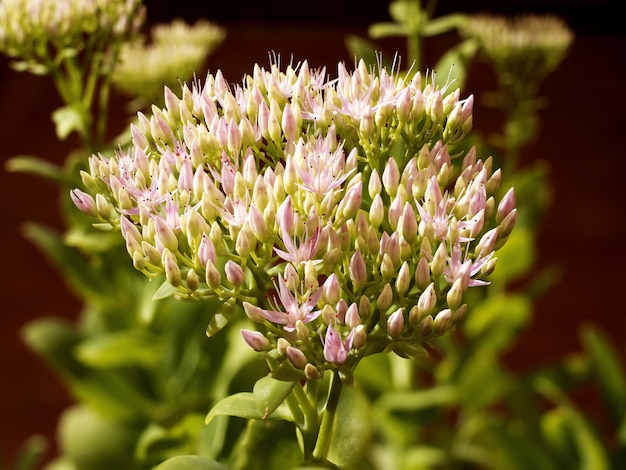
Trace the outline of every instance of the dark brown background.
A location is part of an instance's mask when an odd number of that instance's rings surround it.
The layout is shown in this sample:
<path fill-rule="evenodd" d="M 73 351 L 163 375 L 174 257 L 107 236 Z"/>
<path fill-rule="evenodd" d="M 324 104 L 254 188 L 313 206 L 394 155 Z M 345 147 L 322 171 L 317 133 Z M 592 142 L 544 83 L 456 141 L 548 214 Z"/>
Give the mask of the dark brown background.
<path fill-rule="evenodd" d="M 623 354 L 626 329 L 624 306 L 626 255 L 624 236 L 625 202 L 622 191 L 626 174 L 626 152 L 623 139 L 626 128 L 626 34 L 617 11 L 618 0 L 540 1 L 440 1 L 438 14 L 454 11 L 489 11 L 501 13 L 552 12 L 564 18 L 577 35 L 571 50 L 558 72 L 548 78 L 541 91 L 549 100 L 549 106 L 542 114 L 542 130 L 536 141 L 523 152 L 523 163 L 546 159 L 550 166 L 555 199 L 540 234 L 540 265 L 559 264 L 563 274 L 561 281 L 539 301 L 531 327 L 520 336 L 508 359 L 513 367 L 526 368 L 548 363 L 580 348 L 576 332 L 582 321 L 593 321 L 604 328 Z M 36 432 L 53 439 L 57 415 L 71 400 L 51 372 L 24 346 L 19 337 L 19 329 L 32 318 L 51 314 L 75 319 L 79 305 L 47 262 L 20 234 L 20 225 L 33 220 L 59 227 L 55 186 L 26 175 L 8 173 L 0 169 L 0 210 L 4 221 L 1 239 L 0 390 L 0 464 L 11 461 L 21 442 Z M 235 83 L 257 63 L 267 65 L 270 50 L 281 54 L 284 62 L 307 59 L 312 67 L 327 65 L 332 70 L 337 61 L 353 62 L 342 42 L 347 34 L 365 35 L 368 24 L 388 19 L 386 0 L 364 8 L 365 1 L 276 2 L 197 2 L 182 0 L 175 2 L 147 1 L 149 21 L 154 22 L 180 17 L 190 21 L 202 16 L 226 26 L 228 34 L 224 44 L 209 60 L 209 70 L 221 69 L 228 80 Z M 3 163 L 14 154 L 34 154 L 59 163 L 76 142 L 57 142 L 49 117 L 59 103 L 48 79 L 13 72 L 3 57 L 0 61 L 0 159 Z M 445 36 L 428 41 L 425 66 L 429 66 L 456 38 Z M 481 129 L 498 128 L 493 116 L 476 105 L 474 124 Z M 478 69 L 469 86 L 474 93 L 492 85 L 490 74 Z M 403 42 L 387 41 L 384 46 L 402 51 Z"/>

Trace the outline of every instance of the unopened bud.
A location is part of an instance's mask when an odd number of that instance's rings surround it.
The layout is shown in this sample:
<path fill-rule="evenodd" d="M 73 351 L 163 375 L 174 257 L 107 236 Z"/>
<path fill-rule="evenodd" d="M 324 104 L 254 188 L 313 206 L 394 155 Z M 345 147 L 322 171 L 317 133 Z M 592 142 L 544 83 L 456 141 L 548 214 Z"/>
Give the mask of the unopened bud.
<path fill-rule="evenodd" d="M 247 344 L 257 352 L 261 352 L 269 350 L 271 345 L 269 340 L 260 332 L 251 330 L 241 329 L 241 333 L 244 340 Z"/>
<path fill-rule="evenodd" d="M 287 349 L 292 346 L 291 345 L 287 339 L 283 338 L 278 338 L 277 343 L 277 349 L 280 355 L 285 357 L 287 353 Z"/>
<path fill-rule="evenodd" d="M 211 260 L 207 260 L 205 271 L 206 271 L 205 278 L 207 284 L 211 289 L 215 290 L 221 287 L 221 276 L 219 272 Z"/>
<path fill-rule="evenodd" d="M 361 324 L 361 318 L 356 304 L 352 303 L 348 308 L 345 315 L 345 324 L 350 330 Z"/>
<path fill-rule="evenodd" d="M 352 348 L 358 349 L 364 346 L 366 342 L 367 334 L 364 325 L 360 324 L 362 325 L 358 325 L 352 330 L 353 332 Z"/>
<path fill-rule="evenodd" d="M 293 366 L 303 371 L 308 363 L 308 361 L 304 353 L 299 349 L 295 348 L 289 345 L 286 350 L 286 356 Z"/>
<path fill-rule="evenodd" d="M 434 287 L 434 283 L 431 283 L 426 289 L 420 296 L 418 300 L 417 306 L 419 311 L 420 318 L 422 318 L 430 313 L 434 308 L 436 304 L 437 300 L 437 296 Z"/>
<path fill-rule="evenodd" d="M 426 258 L 425 257 L 421 257 L 417 265 L 415 273 L 415 279 L 416 285 L 419 289 L 423 291 L 431 282 L 431 278 L 430 267 Z"/>
<path fill-rule="evenodd" d="M 240 287 L 244 281 L 244 274 L 243 270 L 240 265 L 229 259 L 225 266 L 225 271 L 227 279 L 236 287 Z"/>
<path fill-rule="evenodd" d="M 442 275 L 446 266 L 447 258 L 448 253 L 445 241 L 440 243 L 436 251 L 430 264 L 430 268 L 432 275 L 436 278 Z"/>
<path fill-rule="evenodd" d="M 403 312 L 401 308 L 398 308 L 393 314 L 388 317 L 387 324 L 387 331 L 390 336 L 395 339 L 401 335 L 404 324 L 404 317 Z"/>
<path fill-rule="evenodd" d="M 162 252 L 162 262 L 165 272 L 167 281 L 172 285 L 176 287 L 180 286 L 182 282 L 182 278 L 180 269 L 172 252 L 166 249 Z"/>
<path fill-rule="evenodd" d="M 448 328 L 451 322 L 452 310 L 448 308 L 443 310 L 436 315 L 433 322 L 433 331 L 436 335 L 440 335 L 444 333 Z"/>
<path fill-rule="evenodd" d="M 357 290 L 362 289 L 365 285 L 367 281 L 367 268 L 361 252 L 358 249 L 352 256 L 350 260 L 349 271 L 350 277 L 353 283 Z"/>
<path fill-rule="evenodd" d="M 397 292 L 402 295 L 407 292 L 410 286 L 410 281 L 411 277 L 408 262 L 405 261 L 400 268 L 396 280 L 395 287 Z"/>
<path fill-rule="evenodd" d="M 456 279 L 447 294 L 446 298 L 449 309 L 455 309 L 461 304 L 463 293 L 463 283 L 462 279 Z"/>
<path fill-rule="evenodd" d="M 383 288 L 380 294 L 377 299 L 376 304 L 378 310 L 382 313 L 386 311 L 390 307 L 393 300 L 393 292 L 391 287 L 388 282 Z"/>
<path fill-rule="evenodd" d="M 318 379 L 320 374 L 319 373 L 318 369 L 313 364 L 309 363 L 304 367 L 305 376 L 307 380 L 314 380 Z"/>
<path fill-rule="evenodd" d="M 187 273 L 186 278 L 186 282 L 187 288 L 191 290 L 191 291 L 195 291 L 198 289 L 199 285 L 199 280 L 197 274 L 194 269 L 190 269 Z"/>

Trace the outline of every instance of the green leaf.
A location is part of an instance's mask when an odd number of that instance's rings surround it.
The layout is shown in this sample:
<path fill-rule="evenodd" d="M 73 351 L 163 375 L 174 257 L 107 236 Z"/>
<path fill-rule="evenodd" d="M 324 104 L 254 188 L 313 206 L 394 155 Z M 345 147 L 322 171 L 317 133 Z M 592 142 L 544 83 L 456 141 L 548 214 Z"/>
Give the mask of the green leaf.
<path fill-rule="evenodd" d="M 38 157 L 25 155 L 21 155 L 10 158 L 5 165 L 6 170 L 10 172 L 19 172 L 33 174 L 58 183 L 62 183 L 66 179 L 62 168 L 45 160 Z"/>
<path fill-rule="evenodd" d="M 262 410 L 254 394 L 249 392 L 241 392 L 226 397 L 217 403 L 211 410 L 207 416 L 206 423 L 209 424 L 214 417 L 223 415 L 232 416 L 248 419 L 268 419 L 294 421 L 291 413 L 285 404 L 281 404 L 271 415 L 267 416 Z"/>
<path fill-rule="evenodd" d="M 467 19 L 467 15 L 462 14 L 450 14 L 431 19 L 425 23 L 422 32 L 422 36 L 432 36 L 448 32 L 461 26 Z"/>
<path fill-rule="evenodd" d="M 585 324 L 581 329 L 580 336 L 591 362 L 591 368 L 597 379 L 602 393 L 608 407 L 610 415 L 614 425 L 618 425 L 626 414 L 626 379 L 624 365 L 615 349 L 607 336 L 602 333 L 599 329 L 591 324 Z"/>
<path fill-rule="evenodd" d="M 52 119 L 56 127 L 56 133 L 59 140 L 65 140 L 74 130 L 82 134 L 85 130 L 86 126 L 85 119 L 85 113 L 76 106 L 68 105 L 55 110 L 52 115 Z"/>
<path fill-rule="evenodd" d="M 177 292 L 178 292 L 177 288 L 170 283 L 166 280 L 162 282 L 162 283 L 152 296 L 152 300 L 160 300 L 165 299 L 172 296 Z"/>
<path fill-rule="evenodd" d="M 370 447 L 373 434 L 373 427 L 369 403 L 363 391 L 359 387 L 345 388 L 344 386 L 339 402 L 335 419 L 332 438 L 328 456 L 329 460 L 340 468 L 362 468 L 358 465 L 366 450 Z"/>
<path fill-rule="evenodd" d="M 409 35 L 410 31 L 402 24 L 390 23 L 377 23 L 370 26 L 368 30 L 368 35 L 373 39 L 377 39 L 390 36 L 405 36 Z"/>
<path fill-rule="evenodd" d="M 230 454 L 229 465 L 234 470 L 257 470 L 280 469 L 293 469 L 303 461 L 303 454 L 300 448 L 294 428 L 291 423 L 276 421 L 266 421 L 252 420 L 247 422 L 245 430 L 241 434 Z"/>
<path fill-rule="evenodd" d="M 138 366 L 153 367 L 158 365 L 163 360 L 164 344 L 162 339 L 146 330 L 137 329 L 133 330 L 124 330 L 117 332 L 101 334 L 85 340 L 76 347 L 76 354 L 79 360 L 89 366 L 97 368 L 110 368 L 130 366 Z"/>
<path fill-rule="evenodd" d="M 226 470 L 229 468 L 220 463 L 208 458 L 194 455 L 181 455 L 169 459 L 155 467 L 154 470 Z"/>
<path fill-rule="evenodd" d="M 439 385 L 423 390 L 401 391 L 384 393 L 376 402 L 377 409 L 401 412 L 408 412 L 419 411 L 430 408 L 448 406 L 457 402 L 457 394 L 453 387 L 446 385 Z"/>
<path fill-rule="evenodd" d="M 253 389 L 253 394 L 259 407 L 259 411 L 263 414 L 263 419 L 265 419 L 279 407 L 285 400 L 292 390 L 295 385 L 295 382 L 288 382 L 277 380 L 269 376 L 261 378 L 257 381 Z"/>
<path fill-rule="evenodd" d="M 562 468 L 576 468 L 575 445 L 568 427 L 566 414 L 563 407 L 557 407 L 544 413 L 540 423 L 542 436 L 555 458 L 558 456 Z"/>
<path fill-rule="evenodd" d="M 605 447 L 597 433 L 587 419 L 572 407 L 567 407 L 565 410 L 565 416 L 576 444 L 579 462 L 576 468 L 594 470 L 611 470 L 610 460 Z"/>

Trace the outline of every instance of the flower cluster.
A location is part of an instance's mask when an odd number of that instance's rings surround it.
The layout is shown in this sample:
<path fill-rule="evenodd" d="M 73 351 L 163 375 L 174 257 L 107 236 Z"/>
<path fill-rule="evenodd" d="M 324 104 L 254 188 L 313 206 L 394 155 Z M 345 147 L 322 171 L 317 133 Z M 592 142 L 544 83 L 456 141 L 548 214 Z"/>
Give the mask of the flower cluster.
<path fill-rule="evenodd" d="M 556 68 L 565 56 L 573 38 L 573 33 L 560 18 L 550 15 L 538 15 L 530 14 L 520 15 L 509 18 L 497 15 L 477 14 L 468 17 L 468 21 L 463 24 L 462 32 L 465 36 L 477 39 L 481 47 L 490 60 L 500 72 L 507 72 L 520 81 L 540 82 L 545 76 Z"/>
<path fill-rule="evenodd" d="M 178 19 L 169 24 L 157 25 L 152 28 L 149 42 L 138 41 L 124 44 L 120 51 L 120 59 L 112 76 L 113 84 L 122 91 L 130 95 L 140 97 L 151 104 L 162 100 L 164 86 L 173 88 L 180 82 L 189 82 L 200 68 L 206 58 L 225 38 L 225 29 L 206 20 L 200 20 L 191 26 Z"/>
<path fill-rule="evenodd" d="M 471 129 L 473 97 L 460 99 L 460 91 L 436 88 L 433 80 L 418 73 L 405 77 L 381 67 L 370 69 L 361 61 L 351 73 L 340 62 L 335 79 L 328 79 L 325 69 L 313 70 L 304 62 L 283 71 L 274 62 L 268 70 L 257 65 L 240 85 L 229 85 L 220 72 L 208 76 L 204 84 L 184 85 L 181 98 L 166 88 L 164 109 L 153 107 L 151 117 L 139 113 L 137 123 L 131 126 L 132 146 L 110 158 L 95 154 L 82 175 L 85 188 L 70 192 L 75 204 L 105 227 L 119 229 L 135 267 L 151 278 L 164 275 L 169 286 L 181 298 L 219 297 L 227 310 L 239 305 L 258 328 L 241 331 L 246 343 L 278 360 L 278 370 L 294 371 L 311 380 L 327 369 L 350 370 L 363 356 L 387 350 L 409 358 L 421 355 L 423 342 L 452 328 L 467 311 L 463 295 L 470 287 L 483 285 L 496 263 L 495 250 L 504 244 L 514 225 L 516 216 L 514 190 L 500 191 L 500 171 L 492 168 L 492 159 L 478 160 L 475 149 L 464 150 L 461 143 Z"/>
<path fill-rule="evenodd" d="M 76 54 L 78 47 L 89 48 L 94 42 L 103 43 L 118 41 L 135 35 L 144 20 L 145 13 L 140 0 L 3 0 L 0 4 L 0 50 L 9 56 L 21 59 L 23 66 L 40 73 L 46 73 L 51 64 L 59 54 Z"/>

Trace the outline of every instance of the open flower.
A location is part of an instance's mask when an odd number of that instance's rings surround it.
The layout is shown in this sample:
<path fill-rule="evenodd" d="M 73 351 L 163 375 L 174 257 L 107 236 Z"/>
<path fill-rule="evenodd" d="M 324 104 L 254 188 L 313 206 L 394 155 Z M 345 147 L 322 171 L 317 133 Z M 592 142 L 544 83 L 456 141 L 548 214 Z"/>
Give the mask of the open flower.
<path fill-rule="evenodd" d="M 315 307 L 322 294 L 323 290 L 318 288 L 313 294 L 306 293 L 301 297 L 306 297 L 305 301 L 301 302 L 295 294 L 291 292 L 282 276 L 278 276 L 278 300 L 274 297 L 274 310 L 263 309 L 246 302 L 242 303 L 246 313 L 252 320 L 257 321 L 264 319 L 276 324 L 283 325 L 284 330 L 290 332 L 295 330 L 296 324 L 299 320 L 306 324 L 316 319 L 321 314 L 321 310 L 316 310 Z"/>

